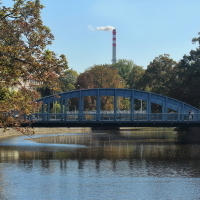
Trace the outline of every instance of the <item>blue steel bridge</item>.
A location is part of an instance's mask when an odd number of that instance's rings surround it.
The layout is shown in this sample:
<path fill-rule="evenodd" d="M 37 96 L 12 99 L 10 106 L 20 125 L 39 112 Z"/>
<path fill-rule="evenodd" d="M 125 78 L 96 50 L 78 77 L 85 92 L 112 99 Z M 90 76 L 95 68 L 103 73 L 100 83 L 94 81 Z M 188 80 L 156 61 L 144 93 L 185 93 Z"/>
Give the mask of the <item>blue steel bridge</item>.
<path fill-rule="evenodd" d="M 61 93 L 57 96 L 54 95 L 41 98 L 36 102 L 42 102 L 42 107 L 41 111 L 30 116 L 33 121 L 32 126 L 35 127 L 185 127 L 200 127 L 200 110 L 192 106 L 178 100 L 157 94 L 148 92 L 130 89 L 112 88 L 95 88 L 93 89 L 87 89 L 71 91 Z M 104 96 L 110 96 L 113 100 L 113 110 L 101 110 L 102 98 Z M 123 110 L 119 110 L 119 104 L 120 98 L 118 97 L 124 97 L 129 103 L 129 109 Z M 93 97 L 94 110 L 85 110 L 85 102 L 88 97 Z M 56 113 L 52 113 L 52 105 L 59 101 L 60 106 Z M 77 103 L 72 111 L 69 109 L 72 98 L 77 98 Z M 143 109 L 135 109 L 135 102 L 141 102 L 141 107 L 143 104 Z M 157 105 L 160 109 L 155 113 L 153 106 Z M 194 114 L 189 115 L 189 111 L 193 111 Z"/>

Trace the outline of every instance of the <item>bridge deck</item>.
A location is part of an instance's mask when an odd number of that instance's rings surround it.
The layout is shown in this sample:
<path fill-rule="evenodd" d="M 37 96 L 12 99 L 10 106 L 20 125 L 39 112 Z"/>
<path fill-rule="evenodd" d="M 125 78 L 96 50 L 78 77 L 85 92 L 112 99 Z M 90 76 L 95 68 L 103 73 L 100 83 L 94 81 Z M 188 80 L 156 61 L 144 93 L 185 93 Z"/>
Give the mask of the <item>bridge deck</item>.
<path fill-rule="evenodd" d="M 145 114 L 147 113 L 139 114 L 123 114 L 123 115 L 119 113 L 115 114 L 107 114 L 103 113 L 99 114 L 87 114 L 83 113 L 73 114 L 40 113 L 30 117 L 32 122 L 31 127 L 200 127 L 200 116 L 195 114 L 191 120 L 187 114 L 182 114 L 178 113 L 176 114 L 172 114 L 166 113 L 168 114 L 157 113 Z"/>
<path fill-rule="evenodd" d="M 30 125 L 33 127 L 200 127 L 200 123 L 199 121 L 183 122 L 162 122 L 157 121 L 151 122 L 144 121 L 128 122 L 120 121 L 122 122 L 111 122 L 107 121 L 93 122 L 86 122 L 88 121 L 82 122 L 66 122 L 64 121 L 59 123 L 56 121 L 47 122 L 43 121 L 39 122 L 35 122 Z"/>

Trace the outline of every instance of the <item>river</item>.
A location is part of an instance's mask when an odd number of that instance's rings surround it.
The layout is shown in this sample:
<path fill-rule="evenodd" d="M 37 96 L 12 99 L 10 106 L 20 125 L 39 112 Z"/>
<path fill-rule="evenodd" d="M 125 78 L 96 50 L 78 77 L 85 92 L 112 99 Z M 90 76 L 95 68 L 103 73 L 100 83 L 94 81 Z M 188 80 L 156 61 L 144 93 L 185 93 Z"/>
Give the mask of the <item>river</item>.
<path fill-rule="evenodd" d="M 163 200 L 180 199 L 193 200 L 200 199 L 200 144 L 187 144 L 183 142 L 181 137 L 172 129 L 164 128 L 157 128 L 155 129 L 145 128 L 140 129 L 104 130 L 89 131 L 84 133 L 71 133 L 51 134 L 28 136 L 18 136 L 6 138 L 0 140 L 0 200 L 123 200 L 156 200 L 165 199 Z"/>

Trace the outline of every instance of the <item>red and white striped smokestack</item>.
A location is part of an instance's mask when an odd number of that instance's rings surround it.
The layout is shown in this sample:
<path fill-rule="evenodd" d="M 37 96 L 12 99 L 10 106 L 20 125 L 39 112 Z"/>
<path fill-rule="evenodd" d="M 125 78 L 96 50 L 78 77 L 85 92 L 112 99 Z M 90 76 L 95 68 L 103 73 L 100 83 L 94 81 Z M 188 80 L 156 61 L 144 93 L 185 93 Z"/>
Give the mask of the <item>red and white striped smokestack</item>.
<path fill-rule="evenodd" d="M 113 40 L 112 47 L 112 64 L 115 64 L 117 62 L 116 57 L 116 29 L 113 29 L 112 34 L 113 34 L 113 38 L 112 42 Z"/>

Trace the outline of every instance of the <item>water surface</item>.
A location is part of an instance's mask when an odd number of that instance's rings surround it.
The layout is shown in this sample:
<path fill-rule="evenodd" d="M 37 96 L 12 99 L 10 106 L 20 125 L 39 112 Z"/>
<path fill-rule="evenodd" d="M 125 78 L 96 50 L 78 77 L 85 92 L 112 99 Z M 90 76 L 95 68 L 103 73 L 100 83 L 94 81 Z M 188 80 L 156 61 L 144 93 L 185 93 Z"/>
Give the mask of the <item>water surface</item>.
<path fill-rule="evenodd" d="M 73 199 L 77 200 L 124 199 L 185 199 L 200 199 L 200 145 L 196 144 L 191 145 L 189 144 L 181 143 L 181 138 L 171 129 L 145 129 L 138 130 L 126 129 L 119 131 L 107 131 L 101 130 L 82 133 L 39 135 L 14 137 L 0 140 L 0 199 L 15 200 L 47 200 L 56 200 Z"/>

